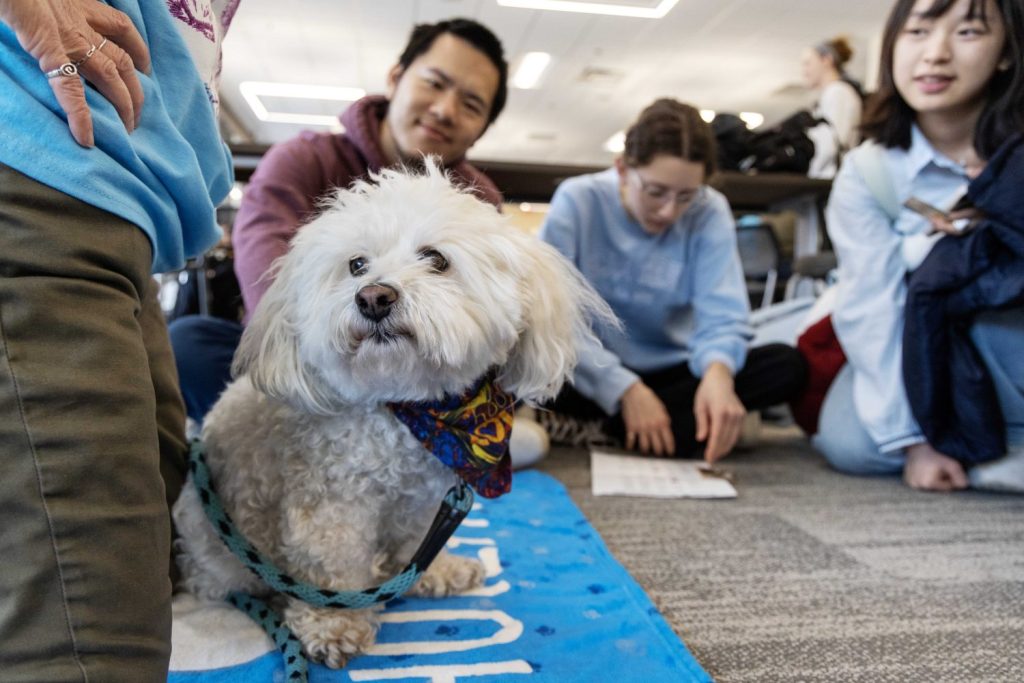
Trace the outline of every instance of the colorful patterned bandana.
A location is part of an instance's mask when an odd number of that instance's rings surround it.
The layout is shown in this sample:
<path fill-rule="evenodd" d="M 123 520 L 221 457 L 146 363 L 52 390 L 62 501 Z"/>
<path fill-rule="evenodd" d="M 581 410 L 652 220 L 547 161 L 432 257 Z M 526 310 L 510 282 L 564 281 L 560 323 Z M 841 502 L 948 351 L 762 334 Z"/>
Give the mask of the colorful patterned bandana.
<path fill-rule="evenodd" d="M 508 492 L 511 487 L 511 471 L 509 451 L 509 439 L 512 428 L 514 397 L 504 391 L 488 375 L 460 396 L 446 396 L 438 401 L 430 403 L 391 403 L 390 407 L 395 415 L 426 448 L 484 497 L 494 498 Z"/>

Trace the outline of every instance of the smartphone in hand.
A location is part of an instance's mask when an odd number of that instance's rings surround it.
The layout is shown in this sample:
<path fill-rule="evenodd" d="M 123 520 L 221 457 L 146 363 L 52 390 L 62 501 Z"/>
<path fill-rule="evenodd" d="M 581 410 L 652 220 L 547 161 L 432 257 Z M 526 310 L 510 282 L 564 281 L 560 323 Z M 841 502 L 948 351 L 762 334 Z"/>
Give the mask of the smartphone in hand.
<path fill-rule="evenodd" d="M 961 218 L 955 220 L 947 213 L 915 197 L 911 197 L 904 202 L 903 206 L 908 209 L 917 213 L 932 221 L 940 221 L 948 225 L 952 226 L 954 230 L 961 231 L 965 229 L 970 223 L 969 219 Z"/>
<path fill-rule="evenodd" d="M 929 219 L 936 218 L 949 222 L 949 217 L 946 213 L 935 207 L 915 197 L 910 197 L 904 202 L 903 206 Z"/>

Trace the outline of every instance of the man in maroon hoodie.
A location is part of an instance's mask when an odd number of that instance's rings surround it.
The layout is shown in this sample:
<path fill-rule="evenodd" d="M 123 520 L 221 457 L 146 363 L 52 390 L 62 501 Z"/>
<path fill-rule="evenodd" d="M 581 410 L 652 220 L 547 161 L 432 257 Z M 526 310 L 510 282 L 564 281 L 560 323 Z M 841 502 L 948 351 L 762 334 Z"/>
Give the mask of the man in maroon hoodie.
<path fill-rule="evenodd" d="M 484 200 L 500 206 L 502 196 L 492 181 L 465 160 L 465 154 L 501 112 L 507 96 L 507 66 L 500 41 L 489 29 L 472 20 L 456 19 L 416 26 L 397 64 L 389 71 L 387 96 L 368 96 L 354 103 L 340 117 L 345 133 L 302 132 L 298 137 L 269 148 L 248 184 L 232 232 L 236 271 L 246 310 L 252 312 L 271 283 L 267 274 L 273 261 L 285 253 L 294 235 L 317 211 L 318 200 L 375 170 L 403 164 L 416 166 L 426 154 L 438 156 L 458 181 L 471 188 Z M 232 321 L 202 316 L 190 316 L 174 321 L 169 328 L 189 417 L 200 423 L 230 379 L 230 364 L 243 327 Z"/>

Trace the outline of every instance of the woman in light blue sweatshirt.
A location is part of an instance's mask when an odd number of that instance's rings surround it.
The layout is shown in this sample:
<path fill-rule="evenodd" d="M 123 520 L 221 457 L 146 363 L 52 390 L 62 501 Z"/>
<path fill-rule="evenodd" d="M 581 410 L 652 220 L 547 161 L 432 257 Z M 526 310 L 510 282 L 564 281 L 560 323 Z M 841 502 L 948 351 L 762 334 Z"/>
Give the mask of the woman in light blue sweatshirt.
<path fill-rule="evenodd" d="M 716 154 L 713 134 L 694 107 L 663 98 L 646 108 L 627 132 L 624 153 L 609 170 L 564 181 L 557 190 L 540 236 L 568 257 L 606 300 L 623 322 L 623 329 L 597 329 L 603 345 L 584 352 L 572 383 L 555 402 L 553 410 L 582 418 L 609 417 L 604 429 L 624 441 L 627 448 L 660 455 L 702 455 L 711 463 L 729 452 L 737 440 L 746 411 L 785 402 L 802 387 L 806 372 L 801 356 L 792 348 L 778 344 L 749 350 L 749 303 L 736 244 L 735 224 L 726 198 L 705 184 L 714 169 Z"/>

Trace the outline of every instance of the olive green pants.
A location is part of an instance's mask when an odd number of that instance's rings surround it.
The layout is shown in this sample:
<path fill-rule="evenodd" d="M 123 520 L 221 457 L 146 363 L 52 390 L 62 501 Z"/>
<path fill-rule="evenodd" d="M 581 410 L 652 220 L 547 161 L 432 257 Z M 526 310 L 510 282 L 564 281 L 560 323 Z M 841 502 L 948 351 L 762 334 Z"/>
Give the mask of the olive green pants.
<path fill-rule="evenodd" d="M 181 488 L 185 458 L 184 414 L 173 360 L 150 269 L 151 251 L 147 237 L 134 225 L 40 184 L 0 164 L 0 680 L 4 683 L 66 681 L 104 683 L 165 681 L 170 650 L 171 584 L 167 574 L 171 537 L 168 504 Z"/>

